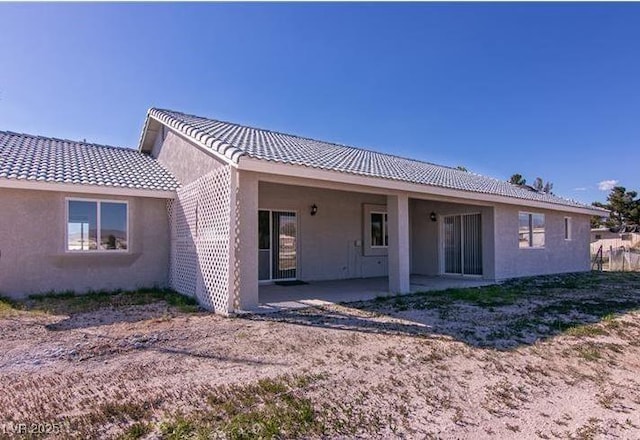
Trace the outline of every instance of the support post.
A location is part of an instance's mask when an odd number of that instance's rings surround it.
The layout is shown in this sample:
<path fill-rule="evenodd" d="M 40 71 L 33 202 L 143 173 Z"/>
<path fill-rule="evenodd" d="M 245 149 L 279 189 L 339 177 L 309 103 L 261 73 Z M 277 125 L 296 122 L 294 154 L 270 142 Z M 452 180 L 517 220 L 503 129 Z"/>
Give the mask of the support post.
<path fill-rule="evenodd" d="M 410 293 L 410 258 L 409 254 L 410 250 L 409 235 L 409 204 L 407 195 L 389 195 L 387 199 L 388 227 L 388 255 L 389 289 L 390 293 Z"/>
<path fill-rule="evenodd" d="M 236 261 L 239 273 L 239 283 L 238 300 L 235 306 L 243 310 L 249 310 L 257 308 L 259 304 L 258 263 L 258 197 L 259 188 L 257 174 L 246 171 L 237 171 L 238 182 L 237 199 L 238 230 Z"/>

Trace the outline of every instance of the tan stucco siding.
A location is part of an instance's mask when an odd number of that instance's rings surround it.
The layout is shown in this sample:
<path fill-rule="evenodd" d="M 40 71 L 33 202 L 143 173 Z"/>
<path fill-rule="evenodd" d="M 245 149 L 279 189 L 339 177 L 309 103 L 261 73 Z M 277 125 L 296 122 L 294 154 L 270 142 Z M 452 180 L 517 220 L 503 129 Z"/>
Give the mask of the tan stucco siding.
<path fill-rule="evenodd" d="M 492 207 L 486 206 L 478 206 L 421 200 L 412 200 L 410 205 L 411 227 L 411 270 L 413 274 L 427 275 L 432 276 L 439 275 L 441 271 L 441 241 L 440 232 L 442 216 L 462 214 L 481 214 L 483 279 L 495 279 L 494 252 L 494 211 Z M 438 220 L 435 222 L 430 219 L 431 212 L 436 213 Z"/>
<path fill-rule="evenodd" d="M 87 195 L 45 191 L 0 189 L 0 204 L 2 211 L 0 219 L 0 294 L 18 298 L 33 293 L 72 290 L 80 293 L 92 290 L 132 289 L 145 286 L 166 286 L 169 256 L 169 230 L 165 199 Z M 66 197 L 115 200 L 127 200 L 129 204 L 129 251 L 125 253 L 65 253 L 66 207 Z"/>
<path fill-rule="evenodd" d="M 170 129 L 164 127 L 157 135 L 151 154 L 161 164 L 174 175 L 182 185 L 186 185 L 218 168 L 224 164 L 218 160 Z"/>
<path fill-rule="evenodd" d="M 284 210 L 292 210 L 298 213 L 299 241 L 298 247 L 299 255 L 299 269 L 298 278 L 309 281 L 382 276 L 387 275 L 388 267 L 386 256 L 363 256 L 362 246 L 363 238 L 363 204 L 386 204 L 386 196 L 285 185 L 263 182 L 259 182 L 259 209 Z M 309 214 L 312 204 L 317 204 L 318 212 L 314 217 Z"/>
<path fill-rule="evenodd" d="M 554 211 L 533 209 L 524 207 L 519 208 L 507 205 L 497 205 L 495 209 L 496 229 L 496 278 L 501 279 L 548 274 L 586 271 L 590 270 L 589 240 L 590 236 L 590 227 L 589 216 Z M 519 248 L 518 237 L 519 211 L 545 214 L 545 248 Z M 571 240 L 564 240 L 564 217 L 570 217 L 572 225 L 572 235 Z"/>

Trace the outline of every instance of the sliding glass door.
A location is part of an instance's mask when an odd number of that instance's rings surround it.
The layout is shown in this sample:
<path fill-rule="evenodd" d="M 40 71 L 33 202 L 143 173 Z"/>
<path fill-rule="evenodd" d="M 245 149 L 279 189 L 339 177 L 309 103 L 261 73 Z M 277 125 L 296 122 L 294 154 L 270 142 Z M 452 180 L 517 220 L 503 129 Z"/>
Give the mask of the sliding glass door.
<path fill-rule="evenodd" d="M 471 275 L 482 275 L 482 251 L 481 218 L 481 214 L 467 214 L 463 215 L 444 216 L 443 225 L 443 239 L 444 273 L 448 274 Z"/>

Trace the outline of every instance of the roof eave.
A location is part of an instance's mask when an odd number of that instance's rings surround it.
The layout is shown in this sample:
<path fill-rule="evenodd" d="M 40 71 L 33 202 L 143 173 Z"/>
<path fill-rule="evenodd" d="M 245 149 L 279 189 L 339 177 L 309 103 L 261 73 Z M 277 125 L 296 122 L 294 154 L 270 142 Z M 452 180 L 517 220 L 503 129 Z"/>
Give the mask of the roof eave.
<path fill-rule="evenodd" d="M 239 171 L 248 171 L 307 179 L 319 180 L 357 186 L 375 188 L 378 192 L 391 194 L 399 192 L 455 198 L 456 199 L 523 206 L 589 215 L 603 215 L 602 211 L 598 208 L 574 206 L 548 202 L 523 199 L 479 192 L 467 191 L 443 187 L 408 182 L 404 181 L 317 168 L 258 159 L 245 156 L 240 159 L 238 166 Z"/>
<path fill-rule="evenodd" d="M 130 196 L 147 198 L 174 199 L 176 196 L 176 190 L 165 190 L 103 185 L 85 184 L 40 181 L 24 179 L 0 178 L 0 188 L 11 189 L 19 189 L 88 194 L 101 195 L 124 196 Z"/>
<path fill-rule="evenodd" d="M 150 116 L 151 108 L 147 112 L 147 113 L 143 127 L 141 133 L 138 146 L 138 151 L 146 154 L 151 153 L 153 147 L 153 143 L 158 132 L 158 130 L 152 130 L 151 125 L 153 121 Z"/>
<path fill-rule="evenodd" d="M 167 127 L 175 132 L 180 134 L 208 153 L 224 163 L 236 167 L 240 158 L 245 155 L 244 151 L 215 137 L 200 129 L 179 120 L 165 111 L 154 108 L 149 109 L 141 137 L 140 145 L 141 151 L 152 151 L 147 147 L 154 138 L 149 137 L 149 128 L 154 121 Z"/>

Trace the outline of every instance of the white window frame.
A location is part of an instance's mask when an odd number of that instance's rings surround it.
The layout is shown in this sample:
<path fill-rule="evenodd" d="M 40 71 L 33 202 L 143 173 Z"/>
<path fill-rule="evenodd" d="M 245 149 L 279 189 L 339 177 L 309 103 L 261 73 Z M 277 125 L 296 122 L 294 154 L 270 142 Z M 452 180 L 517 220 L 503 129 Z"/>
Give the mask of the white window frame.
<path fill-rule="evenodd" d="M 388 215 L 387 206 L 383 204 L 363 204 L 362 231 L 362 252 L 364 257 L 372 256 L 379 257 L 388 255 L 388 242 L 386 246 L 372 246 L 371 239 L 371 213 L 383 214 L 383 229 L 384 227 L 384 214 Z M 388 216 L 387 218 L 387 224 L 388 222 Z"/>
<path fill-rule="evenodd" d="M 65 197 L 65 208 L 64 240 L 65 238 L 64 246 L 65 252 L 68 253 L 95 254 L 102 253 L 106 254 L 123 253 L 130 253 L 131 249 L 130 220 L 130 214 L 129 203 L 127 200 L 109 199 L 77 198 L 73 197 Z M 98 249 L 92 250 L 73 250 L 69 249 L 69 238 L 68 234 L 69 214 L 69 201 L 91 202 L 95 202 L 97 210 L 96 214 L 97 218 L 97 237 Z M 127 249 L 100 249 L 101 235 L 101 213 L 100 204 L 102 203 L 117 203 L 126 205 L 126 223 L 127 245 Z"/>
<path fill-rule="evenodd" d="M 547 241 L 547 217 L 544 213 L 538 212 L 522 211 L 518 211 L 518 238 L 520 233 L 520 215 L 524 214 L 528 215 L 529 221 L 529 246 L 525 247 L 521 247 L 519 243 L 519 237 L 518 240 L 518 249 L 535 249 L 539 250 L 541 249 L 545 249 Z M 544 219 L 544 246 L 533 246 L 533 215 L 542 215 Z"/>
<path fill-rule="evenodd" d="M 572 218 L 570 217 L 564 217 L 563 222 L 563 228 L 564 240 L 567 241 L 571 241 L 573 233 L 572 229 Z"/>
<path fill-rule="evenodd" d="M 291 209 L 259 208 L 257 212 L 264 211 L 269 212 L 270 249 L 269 247 L 269 279 L 258 280 L 259 285 L 270 284 L 282 281 L 294 281 L 300 279 L 301 258 L 300 219 L 299 211 L 295 209 Z M 273 212 L 290 212 L 295 214 L 296 218 L 296 266 L 296 278 L 287 278 L 277 279 L 273 278 L 273 254 L 274 250 L 273 235 Z M 261 251 L 266 251 L 266 249 L 259 249 L 258 245 L 258 253 Z"/>

